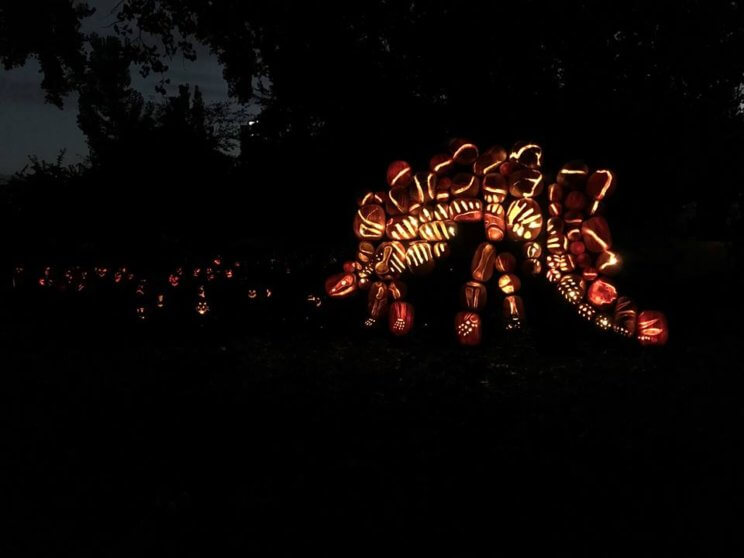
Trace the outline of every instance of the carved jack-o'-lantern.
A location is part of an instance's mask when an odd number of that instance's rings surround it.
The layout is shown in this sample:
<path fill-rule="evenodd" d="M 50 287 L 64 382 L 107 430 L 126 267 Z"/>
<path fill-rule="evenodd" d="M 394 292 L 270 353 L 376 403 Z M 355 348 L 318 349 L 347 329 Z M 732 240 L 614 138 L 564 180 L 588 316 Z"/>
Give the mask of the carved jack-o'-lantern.
<path fill-rule="evenodd" d="M 359 199 L 358 204 L 360 206 L 372 204 L 381 205 L 385 204 L 386 197 L 385 193 L 379 192 L 368 192 Z"/>
<path fill-rule="evenodd" d="M 540 168 L 542 156 L 542 148 L 537 144 L 526 142 L 519 142 L 513 146 L 510 154 L 510 158 L 527 167 L 534 169 Z"/>
<path fill-rule="evenodd" d="M 391 279 L 400 275 L 406 268 L 406 247 L 399 241 L 382 242 L 376 250 L 375 257 L 374 272 L 382 279 Z"/>
<path fill-rule="evenodd" d="M 595 200 L 600 201 L 604 199 L 614 191 L 615 187 L 615 178 L 613 173 L 608 170 L 597 170 L 589 176 L 586 187 L 587 194 Z"/>
<path fill-rule="evenodd" d="M 508 330 L 521 328 L 523 324 L 525 316 L 524 305 L 522 298 L 518 295 L 509 295 L 504 298 L 502 310 L 505 323 L 505 328 Z"/>
<path fill-rule="evenodd" d="M 505 178 L 501 173 L 489 173 L 484 176 L 482 180 L 482 189 L 484 196 L 484 200 L 488 203 L 502 203 L 506 198 L 509 189 Z"/>
<path fill-rule="evenodd" d="M 506 225 L 505 218 L 505 211 L 502 205 L 498 203 L 487 203 L 483 216 L 484 226 L 486 231 L 486 235 L 489 241 L 494 242 L 499 242 L 503 240 L 505 236 Z"/>
<path fill-rule="evenodd" d="M 494 261 L 496 256 L 496 252 L 494 246 L 487 242 L 482 242 L 477 248 L 471 263 L 471 273 L 474 280 L 486 282 L 492 277 L 494 269 Z"/>
<path fill-rule="evenodd" d="M 480 317 L 476 312 L 458 312 L 455 318 L 455 328 L 458 341 L 461 345 L 472 346 L 480 344 L 481 340 L 481 321 Z"/>
<path fill-rule="evenodd" d="M 473 143 L 461 138 L 456 138 L 451 141 L 449 146 L 452 158 L 457 164 L 466 165 L 470 165 L 475 162 L 479 155 L 479 151 L 476 145 Z"/>
<path fill-rule="evenodd" d="M 447 240 L 453 238 L 457 232 L 457 225 L 455 221 L 449 220 L 436 220 L 420 225 L 418 230 L 420 238 L 427 241 L 434 241 Z"/>
<path fill-rule="evenodd" d="M 325 289 L 328 296 L 339 298 L 344 298 L 354 293 L 357 289 L 357 281 L 354 273 L 339 273 L 328 278 L 325 283 Z"/>
<path fill-rule="evenodd" d="M 391 187 L 400 186 L 407 186 L 411 180 L 412 174 L 412 169 L 409 163 L 402 161 L 393 161 L 388 167 L 386 176 L 388 185 Z"/>
<path fill-rule="evenodd" d="M 576 189 L 583 188 L 589 173 L 589 169 L 587 165 L 580 161 L 573 161 L 564 165 L 560 170 L 557 177 L 557 184 L 567 189 Z"/>
<path fill-rule="evenodd" d="M 382 238 L 385 232 L 386 218 L 384 209 L 380 205 L 371 204 L 365 205 L 358 209 L 354 222 L 354 231 L 357 237 L 363 240 L 378 239 Z"/>
<path fill-rule="evenodd" d="M 386 284 L 382 282 L 375 282 L 371 284 L 368 295 L 368 309 L 370 318 L 376 320 L 382 317 L 388 309 L 388 288 Z"/>
<path fill-rule="evenodd" d="M 606 275 L 611 276 L 615 275 L 621 270 L 622 264 L 622 260 L 617 253 L 608 250 L 601 253 L 597 258 L 596 264 L 598 271 Z"/>
<path fill-rule="evenodd" d="M 435 200 L 436 196 L 438 183 L 437 176 L 434 172 L 420 172 L 414 174 L 412 183 L 409 189 L 411 200 L 415 200 L 417 203 L 422 204 Z"/>
<path fill-rule="evenodd" d="M 546 258 L 546 263 L 548 268 L 557 270 L 563 273 L 573 271 L 575 268 L 575 263 L 573 257 L 569 254 L 549 254 Z"/>
<path fill-rule="evenodd" d="M 444 258 L 450 255 L 450 248 L 448 242 L 439 241 L 441 242 L 434 242 L 432 247 L 433 253 L 435 258 L 439 259 L 440 258 Z"/>
<path fill-rule="evenodd" d="M 389 331 L 395 335 L 401 336 L 409 333 L 413 326 L 414 322 L 414 308 L 410 303 L 398 300 L 390 305 L 388 317 Z"/>
<path fill-rule="evenodd" d="M 609 250 L 612 246 L 612 240 L 608 224 L 604 218 L 600 216 L 594 216 L 585 221 L 581 227 L 581 234 L 584 242 L 588 250 L 597 253 Z"/>
<path fill-rule="evenodd" d="M 405 186 L 399 186 L 397 187 L 393 187 L 387 194 L 385 205 L 385 209 L 388 214 L 392 216 L 406 214 L 409 210 L 410 201 L 409 198 L 409 189 Z"/>
<path fill-rule="evenodd" d="M 533 198 L 538 196 L 543 190 L 543 177 L 541 172 L 537 170 L 529 168 L 514 172 L 510 175 L 508 180 L 509 184 L 509 193 L 516 198 Z"/>
<path fill-rule="evenodd" d="M 430 170 L 438 175 L 448 172 L 454 165 L 454 161 L 450 155 L 446 154 L 438 154 L 433 156 L 430 160 L 429 166 Z"/>
<path fill-rule="evenodd" d="M 494 266 L 495 270 L 501 273 L 508 273 L 514 271 L 516 268 L 516 257 L 512 253 L 508 252 L 500 252 L 496 257 L 494 261 Z"/>
<path fill-rule="evenodd" d="M 410 240 L 418 237 L 419 222 L 418 218 L 412 215 L 404 215 L 392 217 L 387 221 L 386 228 L 386 234 L 388 238 L 395 240 Z"/>
<path fill-rule="evenodd" d="M 516 199 L 511 203 L 506 213 L 506 219 L 507 231 L 511 240 L 533 240 L 540 234 L 543 224 L 543 217 L 539 205 L 535 200 L 528 198 Z"/>
<path fill-rule="evenodd" d="M 462 287 L 461 298 L 463 305 L 472 310 L 480 310 L 485 307 L 487 300 L 487 291 L 485 285 L 477 281 L 469 281 Z"/>
<path fill-rule="evenodd" d="M 449 206 L 451 218 L 457 222 L 479 222 L 483 217 L 483 203 L 480 199 L 470 198 L 457 198 L 450 202 Z"/>
<path fill-rule="evenodd" d="M 558 283 L 558 291 L 562 297 L 572 304 L 577 304 L 581 302 L 585 292 L 585 283 L 578 275 L 569 274 L 563 276 Z"/>
<path fill-rule="evenodd" d="M 522 245 L 522 252 L 525 258 L 539 258 L 542 254 L 542 249 L 541 245 L 537 242 L 528 242 Z"/>
<path fill-rule="evenodd" d="M 614 329 L 619 333 L 628 337 L 635 334 L 637 323 L 637 307 L 629 297 L 619 297 L 615 305 L 614 322 Z"/>
<path fill-rule="evenodd" d="M 399 280 L 395 279 L 389 282 L 388 289 L 390 294 L 394 300 L 398 300 L 405 296 L 407 289 L 405 283 Z"/>
<path fill-rule="evenodd" d="M 493 147 L 480 155 L 473 165 L 473 171 L 478 176 L 483 176 L 489 173 L 496 172 L 501 163 L 503 163 L 507 158 L 507 153 L 502 147 Z"/>
<path fill-rule="evenodd" d="M 480 189 L 480 182 L 477 176 L 467 173 L 459 173 L 453 177 L 450 192 L 453 197 L 476 197 Z"/>
<path fill-rule="evenodd" d="M 363 241 L 358 244 L 356 258 L 360 263 L 365 264 L 371 261 L 373 256 L 375 252 L 375 248 L 373 244 L 369 242 Z"/>
<path fill-rule="evenodd" d="M 503 293 L 508 295 L 516 293 L 520 289 L 521 283 L 519 279 L 515 274 L 511 273 L 507 273 L 501 275 L 498 280 L 498 287 Z"/>
<path fill-rule="evenodd" d="M 423 275 L 433 271 L 435 264 L 431 243 L 424 241 L 412 241 L 409 245 L 406 251 L 406 264 L 411 272 L 418 275 Z"/>
<path fill-rule="evenodd" d="M 597 307 L 602 307 L 611 305 L 617 298 L 618 295 L 616 287 L 606 280 L 600 278 L 592 282 L 587 293 L 587 297 L 590 303 Z"/>
<path fill-rule="evenodd" d="M 669 332 L 666 318 L 663 313 L 656 311 L 642 311 L 638 316 L 636 337 L 642 345 L 664 345 L 668 340 Z"/>

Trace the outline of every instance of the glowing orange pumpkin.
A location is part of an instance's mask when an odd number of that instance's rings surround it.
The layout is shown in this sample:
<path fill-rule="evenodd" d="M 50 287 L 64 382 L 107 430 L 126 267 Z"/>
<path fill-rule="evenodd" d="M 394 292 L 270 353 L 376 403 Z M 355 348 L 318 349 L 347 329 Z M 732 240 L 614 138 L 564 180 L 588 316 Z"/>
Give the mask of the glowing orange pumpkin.
<path fill-rule="evenodd" d="M 638 316 L 636 336 L 641 345 L 647 346 L 650 345 L 664 345 L 668 340 L 669 332 L 666 318 L 663 313 L 656 311 L 642 311 Z"/>
<path fill-rule="evenodd" d="M 398 336 L 406 335 L 412 329 L 414 322 L 414 309 L 412 304 L 403 301 L 397 300 L 390 305 L 388 326 L 391 333 Z"/>
<path fill-rule="evenodd" d="M 481 327 L 481 321 L 480 317 L 477 313 L 465 311 L 457 313 L 455 317 L 455 327 L 457 338 L 459 343 L 466 346 L 475 346 L 480 344 L 482 336 Z"/>
<path fill-rule="evenodd" d="M 341 273 L 330 276 L 325 283 L 325 288 L 327 295 L 336 298 L 342 298 L 347 297 L 354 293 L 357 289 L 357 285 L 356 276 L 352 273 Z"/>

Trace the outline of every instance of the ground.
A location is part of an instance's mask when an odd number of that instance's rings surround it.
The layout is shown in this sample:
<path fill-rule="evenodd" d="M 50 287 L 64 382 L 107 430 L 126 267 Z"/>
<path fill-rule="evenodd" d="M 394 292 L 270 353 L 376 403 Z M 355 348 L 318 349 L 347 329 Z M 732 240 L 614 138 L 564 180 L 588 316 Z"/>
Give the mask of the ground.
<path fill-rule="evenodd" d="M 715 556 L 740 545 L 741 437 L 740 333 L 732 306 L 709 316 L 702 302 L 685 314 L 676 313 L 669 347 L 650 350 L 596 333 L 578 322 L 557 335 L 550 332 L 563 316 L 544 317 L 522 334 L 506 335 L 492 329 L 481 348 L 466 350 L 456 346 L 450 336 L 423 326 L 408 340 L 395 340 L 380 332 L 362 333 L 348 324 L 270 322 L 265 328 L 215 323 L 141 324 L 79 316 L 60 307 L 52 311 L 5 304 L 2 323 L 2 407 L 6 426 L 4 491 L 11 513 L 3 543 L 7 556 L 58 555 L 130 556 L 148 552 L 230 556 L 236 548 L 262 555 L 308 553 L 358 555 L 376 551 L 457 556 L 494 553 L 515 545 L 524 552 L 538 545 L 552 554 L 635 555 L 653 552 Z"/>

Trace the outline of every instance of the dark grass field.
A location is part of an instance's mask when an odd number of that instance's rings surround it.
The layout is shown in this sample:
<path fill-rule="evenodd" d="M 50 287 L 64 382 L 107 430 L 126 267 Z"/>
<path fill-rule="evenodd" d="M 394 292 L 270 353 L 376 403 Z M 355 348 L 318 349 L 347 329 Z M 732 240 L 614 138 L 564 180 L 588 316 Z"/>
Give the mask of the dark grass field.
<path fill-rule="evenodd" d="M 438 324 L 423 325 L 436 312 L 424 313 L 414 336 L 398 341 L 383 333 L 358 330 L 359 304 L 340 305 L 322 319 L 287 322 L 266 310 L 238 321 L 143 323 L 107 316 L 103 310 L 6 298 L 1 319 L 3 447 L 3 500 L 8 509 L 2 544 L 5 556 L 81 556 L 202 555 L 206 556 L 335 554 L 496 555 L 511 547 L 523 555 L 539 547 L 549 555 L 656 555 L 719 556 L 741 548 L 742 438 L 740 301 L 712 309 L 706 299 L 688 294 L 695 280 L 679 284 L 679 306 L 671 309 L 672 341 L 663 349 L 642 349 L 633 343 L 595 333 L 557 302 L 533 313 L 528 331 L 507 335 L 491 327 L 481 348 L 463 351 Z M 719 283 L 720 293 L 733 292 L 736 281 Z"/>

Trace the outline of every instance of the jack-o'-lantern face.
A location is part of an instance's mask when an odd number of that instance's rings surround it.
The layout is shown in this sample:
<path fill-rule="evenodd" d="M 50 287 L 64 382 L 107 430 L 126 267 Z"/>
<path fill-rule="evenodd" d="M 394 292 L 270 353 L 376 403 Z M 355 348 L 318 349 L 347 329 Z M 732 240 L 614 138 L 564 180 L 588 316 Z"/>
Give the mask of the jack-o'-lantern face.
<path fill-rule="evenodd" d="M 330 297 L 339 298 L 343 298 L 351 295 L 358 289 L 357 278 L 354 273 L 344 273 L 333 275 L 328 278 L 325 283 L 326 292 Z"/>

